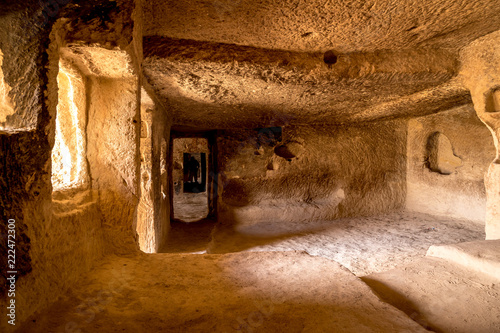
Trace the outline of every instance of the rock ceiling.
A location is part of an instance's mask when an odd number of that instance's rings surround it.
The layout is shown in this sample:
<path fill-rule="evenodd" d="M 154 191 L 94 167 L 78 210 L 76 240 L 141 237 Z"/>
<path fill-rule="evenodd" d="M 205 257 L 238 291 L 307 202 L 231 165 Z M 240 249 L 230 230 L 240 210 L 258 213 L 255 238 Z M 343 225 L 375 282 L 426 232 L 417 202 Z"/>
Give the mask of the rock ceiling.
<path fill-rule="evenodd" d="M 456 77 L 459 68 L 458 51 L 473 40 L 500 28 L 500 10 L 494 2 L 485 0 L 381 0 L 259 0 L 255 1 L 239 0 L 156 0 L 145 3 L 144 50 L 145 58 L 143 70 L 147 82 L 158 98 L 173 112 L 174 125 L 208 129 L 309 123 L 336 124 L 406 116 L 417 116 L 436 112 L 471 102 L 469 93 Z M 332 50 L 326 63 L 324 53 Z"/>

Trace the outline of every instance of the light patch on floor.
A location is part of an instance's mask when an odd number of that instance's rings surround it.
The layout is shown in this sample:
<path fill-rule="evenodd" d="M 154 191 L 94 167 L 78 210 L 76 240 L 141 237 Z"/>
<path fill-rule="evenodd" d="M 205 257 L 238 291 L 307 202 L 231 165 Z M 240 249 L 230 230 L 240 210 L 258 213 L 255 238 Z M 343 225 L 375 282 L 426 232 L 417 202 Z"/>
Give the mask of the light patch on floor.
<path fill-rule="evenodd" d="M 200 220 L 208 215 L 208 197 L 206 192 L 201 193 L 186 193 L 174 194 L 174 218 L 186 222 L 192 222 Z"/>
<path fill-rule="evenodd" d="M 319 221 L 278 223 L 270 221 L 253 224 L 233 225 L 228 222 L 218 224 L 208 248 L 208 253 L 221 253 L 247 251 L 305 251 L 311 255 L 324 257 L 338 262 L 359 276 L 385 271 L 425 256 L 427 250 L 431 245 L 450 244 L 485 239 L 484 226 L 468 221 L 439 217 L 418 213 L 405 213 L 401 212 L 375 217 L 367 217 L 347 218 L 334 221 Z"/>

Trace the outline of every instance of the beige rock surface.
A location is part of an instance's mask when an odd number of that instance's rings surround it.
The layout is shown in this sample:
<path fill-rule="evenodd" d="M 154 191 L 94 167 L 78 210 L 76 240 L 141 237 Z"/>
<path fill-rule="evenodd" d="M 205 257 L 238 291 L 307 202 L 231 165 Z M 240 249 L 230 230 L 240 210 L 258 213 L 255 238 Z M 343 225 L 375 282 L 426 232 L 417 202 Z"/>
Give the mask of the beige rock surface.
<path fill-rule="evenodd" d="M 126 248 L 135 249 L 135 234 L 132 222 L 135 218 L 135 207 L 138 203 L 140 158 L 139 150 L 129 148 L 138 146 L 140 124 L 139 119 L 140 106 L 136 98 L 137 90 L 136 82 L 130 79 L 124 80 L 97 77 L 92 80 L 90 91 L 89 119 L 87 135 L 87 142 L 88 148 L 87 157 L 89 164 L 92 186 L 99 191 L 99 202 L 104 220 L 104 228 L 107 234 L 107 244 L 112 249 L 127 252 Z"/>
<path fill-rule="evenodd" d="M 205 240 L 204 247 L 192 236 L 184 235 L 185 243 L 199 246 L 192 251 L 202 251 L 206 249 L 210 253 L 222 253 L 246 251 L 256 252 L 267 251 L 303 251 L 311 255 L 323 257 L 336 261 L 358 276 L 387 271 L 412 262 L 424 257 L 428 248 L 432 245 L 479 241 L 484 239 L 483 226 L 466 220 L 460 220 L 433 216 L 420 213 L 408 213 L 398 212 L 385 215 L 365 217 L 345 218 L 332 221 L 324 220 L 309 221 L 291 220 L 287 221 L 269 220 L 250 223 L 233 224 L 229 221 L 222 221 L 216 225 L 210 240 Z M 173 244 L 181 242 L 177 239 Z M 175 246 L 170 251 L 175 252 Z"/>
<path fill-rule="evenodd" d="M 26 332 L 56 332 L 70 328 L 84 332 L 230 332 L 234 331 L 255 332 L 425 332 L 425 330 L 400 311 L 379 300 L 363 282 L 335 262 L 297 252 L 247 253 L 221 255 L 177 255 L 161 254 L 124 257 L 110 257 L 66 296 L 45 312 L 38 315 L 24 328 Z"/>
<path fill-rule="evenodd" d="M 500 40 L 500 32 L 495 32 L 479 39 L 475 41 L 461 52 L 462 69 L 460 73 L 465 85 L 470 89 L 475 109 L 479 117 L 491 131 L 497 152 L 496 157 L 493 161 L 485 177 L 485 182 L 487 194 L 487 210 L 486 221 L 487 239 L 500 239 L 500 209 L 499 205 L 500 199 L 499 183 L 500 175 L 499 165 L 500 161 L 500 149 L 499 145 L 500 129 L 500 121 L 495 104 L 498 84 L 500 83 L 500 71 L 498 70 L 500 62 L 500 49 L 498 41 Z"/>
<path fill-rule="evenodd" d="M 14 114 L 14 110 L 12 104 L 8 95 L 11 89 L 7 83 L 5 82 L 2 67 L 3 55 L 0 49 L 0 123 L 6 122 L 8 116 Z"/>
<path fill-rule="evenodd" d="M 221 220 L 238 225 L 270 221 L 300 221 L 331 220 L 341 217 L 370 215 L 393 211 L 403 208 L 405 195 L 405 164 L 406 131 L 404 122 L 391 121 L 354 127 L 342 126 L 287 126 L 283 127 L 282 138 L 283 142 L 294 141 L 301 142 L 304 150 L 301 155 L 290 160 L 276 156 L 274 147 L 282 144 L 278 142 L 260 142 L 256 131 L 250 130 L 226 131 L 221 133 L 218 139 L 219 153 L 218 159 L 220 178 L 219 214 Z M 268 170 L 269 163 L 277 163 L 279 168 L 275 170 Z M 255 151 L 260 147 L 265 151 L 257 156 Z"/>
<path fill-rule="evenodd" d="M 83 319 L 69 312 L 79 308 L 85 322 L 111 287 L 116 304 L 103 310 L 88 323 L 91 331 L 192 328 L 208 331 L 225 327 L 227 312 L 257 324 L 265 314 L 251 302 L 268 293 L 283 306 L 269 325 L 269 331 L 292 328 L 313 331 L 324 326 L 356 325 L 344 329 L 394 331 L 413 327 L 377 300 L 350 275 L 338 275 L 338 280 L 359 289 L 351 306 L 338 297 L 329 303 L 336 281 L 327 272 L 337 272 L 338 266 L 321 258 L 283 259 L 291 254 L 245 254 L 222 256 L 136 256 L 139 244 L 150 253 L 168 247 L 172 197 L 170 191 L 170 130 L 214 131 L 212 151 L 220 150 L 216 182 L 220 206 L 220 222 L 230 221 L 228 229 L 270 238 L 289 227 L 299 232 L 312 221 L 328 228 L 297 246 L 328 250 L 336 231 L 329 228 L 334 218 L 373 215 L 405 209 L 408 194 L 419 192 L 419 210 L 474 219 L 486 212 L 486 238 L 499 238 L 500 169 L 497 158 L 490 166 L 484 188 L 478 176 L 485 171 L 484 160 L 490 152 L 491 142 L 469 117 L 448 117 L 448 110 L 473 103 L 480 118 L 491 129 L 498 146 L 498 88 L 500 7 L 493 1 L 405 0 L 304 1 L 300 0 L 213 1 L 129 0 L 27 0 L 23 1 L 0 1 L 1 99 L 13 107 L 0 115 L 0 220 L 16 219 L 19 324 L 36 311 L 43 311 L 61 296 L 68 297 L 39 318 L 40 330 L 50 327 L 72 330 L 65 318 Z M 67 92 L 57 81 L 61 56 L 69 59 L 85 76 L 85 131 L 88 180 L 83 187 L 59 194 L 51 182 L 52 166 L 61 161 L 53 157 L 59 97 Z M 366 220 L 346 224 L 359 232 L 342 232 L 344 249 L 350 249 L 353 270 L 370 264 L 368 253 L 390 254 L 376 268 L 390 267 L 394 251 L 400 251 L 399 260 L 413 260 L 426 244 L 440 240 L 429 235 L 437 232 L 426 222 L 426 231 L 405 226 L 390 234 L 395 221 L 382 219 L 378 233 L 363 228 Z M 463 166 L 447 176 L 435 173 L 408 191 L 408 118 L 442 113 L 442 118 L 428 118 L 417 137 L 436 125 L 448 138 Z M 441 285 L 453 285 L 459 278 L 464 288 L 452 289 L 448 298 L 459 297 L 459 311 L 448 317 L 438 309 L 434 315 L 449 323 L 467 319 L 464 329 L 495 331 L 498 304 L 483 295 L 485 290 L 497 298 L 495 287 L 474 289 L 477 281 L 464 272 L 449 268 L 449 274 L 428 271 L 419 284 L 436 277 Z M 477 223 L 448 224 L 443 239 L 469 240 L 483 236 Z M 272 126 L 283 126 L 283 142 L 262 147 L 245 132 Z M 154 106 L 150 122 L 151 144 L 141 145 L 141 92 L 147 91 Z M 304 151 L 290 161 L 273 155 L 276 145 L 302 138 Z M 135 285 L 131 290 L 108 285 L 116 270 L 130 266 Z M 374 240 L 369 251 L 360 240 L 351 248 L 350 235 L 362 240 L 375 239 L 393 246 L 382 247 Z M 438 287 L 428 295 L 422 287 L 414 293 L 419 300 L 439 299 Z M 109 251 L 131 257 L 105 259 L 107 267 L 91 271 Z M 0 274 L 0 308 L 5 307 L 5 269 Z M 230 248 L 237 239 L 253 247 L 258 241 L 239 236 L 219 246 Z M 230 302 L 224 314 L 212 290 Z M 469 296 L 471 309 L 483 312 L 470 319 L 464 305 Z M 472 139 L 455 141 L 454 127 Z M 150 150 L 150 160 L 141 165 L 141 151 Z M 66 294 L 85 275 L 81 290 Z M 1 235 L 7 235 L 6 223 L 0 223 Z M 167 321 L 160 321 L 163 309 L 168 309 Z M 304 316 L 289 319 L 296 308 Z M 151 184 L 141 183 L 144 170 Z M 7 253 L 6 242 L 0 243 L 1 253 Z M 74 133 L 68 128 L 61 130 L 70 138 Z M 332 322 L 337 318 L 354 318 L 350 321 Z M 170 294 L 175 295 L 175 303 L 167 303 Z M 5 332 L 6 321 L 0 322 L 0 330 Z M 177 249 L 200 248 L 189 244 Z M 122 311 L 132 316 L 122 321 Z M 141 200 L 147 207 L 139 212 Z M 258 265 L 257 278 L 251 274 Z M 418 253 L 407 250 L 415 245 Z"/>
<path fill-rule="evenodd" d="M 430 247 L 426 255 L 444 259 L 448 261 L 456 263 L 470 270 L 480 272 L 486 274 L 495 279 L 500 279 L 500 240 L 488 240 L 484 241 L 468 242 L 449 245 L 434 245 Z"/>
<path fill-rule="evenodd" d="M 455 155 L 452 144 L 446 135 L 438 132 L 431 137 L 430 137 L 428 142 L 429 146 L 429 167 L 432 171 L 440 173 L 446 175 L 452 174 L 458 167 L 462 166 L 462 161 L 459 157 Z"/>
<path fill-rule="evenodd" d="M 478 118 L 472 105 L 468 105 L 438 113 L 438 114 L 410 119 L 408 122 L 406 180 L 407 178 L 406 201 L 405 208 L 410 211 L 427 213 L 470 220 L 479 223 L 484 224 L 486 213 L 486 192 L 484 182 L 484 176 L 496 152 L 490 132 Z M 447 175 L 431 171 L 429 157 L 429 139 L 436 133 L 440 133 L 448 138 L 453 149 L 453 156 L 458 156 L 461 160 L 461 165 Z"/>
<path fill-rule="evenodd" d="M 285 118 L 297 124 L 336 124 L 434 113 L 455 106 L 470 103 L 470 97 L 460 81 L 453 79 L 459 66 L 455 55 L 446 50 L 425 49 L 394 51 L 387 50 L 368 53 L 352 53 L 341 55 L 335 65 L 324 64 L 322 53 L 298 53 L 249 47 L 152 37 L 145 40 L 144 76 L 162 101 L 167 101 L 174 115 L 174 123 L 183 126 L 203 128 L 254 128 L 268 126 L 273 120 L 280 126 Z"/>
<path fill-rule="evenodd" d="M 436 332 L 477 333 L 491 333 L 500 331 L 500 304 L 498 279 L 469 270 L 461 266 L 445 260 L 437 258 L 427 257 L 387 272 L 374 274 L 362 278 L 382 299 L 402 310 L 424 327 Z"/>
<path fill-rule="evenodd" d="M 331 49 L 341 52 L 366 51 L 384 49 L 398 49 L 422 46 L 433 48 L 460 48 L 475 39 L 500 28 L 499 10 L 495 3 L 485 0 L 477 0 L 466 2 L 451 2 L 443 0 L 431 0 L 402 2 L 389 0 L 358 0 L 343 2 L 313 0 L 309 1 L 288 0 L 284 1 L 271 0 L 243 1 L 222 0 L 218 1 L 187 1 L 159 0 L 150 2 L 145 5 L 145 35 L 159 35 L 186 39 L 211 41 L 273 49 L 324 52 Z"/>

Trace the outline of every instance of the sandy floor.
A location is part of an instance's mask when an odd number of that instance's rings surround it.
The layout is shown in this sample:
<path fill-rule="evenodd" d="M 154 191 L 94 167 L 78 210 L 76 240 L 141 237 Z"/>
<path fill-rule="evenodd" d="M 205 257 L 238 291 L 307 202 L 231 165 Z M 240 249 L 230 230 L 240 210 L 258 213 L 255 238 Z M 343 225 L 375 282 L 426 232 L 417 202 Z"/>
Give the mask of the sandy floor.
<path fill-rule="evenodd" d="M 442 259 L 430 257 L 425 257 L 387 272 L 378 273 L 362 278 L 366 283 L 371 286 L 382 299 L 404 311 L 413 319 L 427 329 L 437 332 L 470 333 L 500 333 L 500 276 L 495 278 Z M 500 253 L 500 248 L 497 246 L 497 253 Z"/>
<path fill-rule="evenodd" d="M 204 219 L 193 223 L 177 221 L 172 221 L 170 230 L 165 245 L 159 252 L 162 253 L 205 253 L 208 245 L 211 239 L 211 233 L 215 226 L 216 222 Z"/>
<path fill-rule="evenodd" d="M 275 253 L 240 253 L 221 255 L 156 254 L 133 257 L 108 257 L 104 263 L 85 278 L 63 299 L 46 312 L 31 318 L 22 332 L 104 332 L 108 333 L 121 332 L 290 332 L 427 332 L 401 311 L 379 300 L 367 285 L 344 268 L 332 261 L 295 252 Z"/>
<path fill-rule="evenodd" d="M 202 193 L 186 193 L 174 194 L 173 202 L 174 204 L 174 218 L 181 221 L 188 222 L 192 222 L 197 221 L 204 218 L 208 215 L 208 200 L 207 191 Z"/>
<path fill-rule="evenodd" d="M 247 332 L 425 332 L 492 333 L 500 332 L 500 305 L 498 277 L 469 270 L 454 261 L 424 256 L 429 245 L 484 239 L 483 227 L 469 222 L 437 218 L 429 215 L 404 213 L 377 217 L 348 219 L 284 225 L 270 223 L 240 226 L 225 225 L 206 220 L 194 223 L 174 222 L 166 246 L 161 254 L 140 254 L 120 257 L 109 256 L 63 298 L 46 311 L 35 315 L 19 332 Z M 479 254 L 486 253 L 488 260 L 495 261 L 495 273 L 500 252 L 497 243 L 488 243 L 488 251 L 476 250 L 487 242 L 482 242 L 466 247 L 476 260 L 486 259 Z M 202 254 L 207 250 L 240 253 Z M 342 265 L 359 275 L 367 275 L 360 279 Z"/>
<path fill-rule="evenodd" d="M 399 265 L 411 262 L 424 256 L 430 245 L 449 244 L 485 239 L 484 226 L 467 221 L 442 218 L 424 214 L 406 213 L 396 213 L 375 217 L 341 219 L 336 221 L 319 221 L 281 224 L 270 222 L 239 226 L 227 224 L 219 224 L 213 234 L 213 238 L 208 248 L 208 253 L 222 253 L 246 251 L 304 251 L 312 255 L 328 258 L 338 262 L 359 276 L 391 269 Z"/>

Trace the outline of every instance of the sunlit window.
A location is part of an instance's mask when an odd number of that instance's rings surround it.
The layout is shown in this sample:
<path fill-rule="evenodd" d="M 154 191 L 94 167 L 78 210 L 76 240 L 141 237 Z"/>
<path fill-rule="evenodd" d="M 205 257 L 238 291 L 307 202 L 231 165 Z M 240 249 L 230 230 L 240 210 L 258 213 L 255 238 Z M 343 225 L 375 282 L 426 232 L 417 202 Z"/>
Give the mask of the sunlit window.
<path fill-rule="evenodd" d="M 2 68 L 3 62 L 3 55 L 0 49 L 0 123 L 7 121 L 7 116 L 14 114 L 13 106 L 10 99 L 8 95 L 10 88 L 5 81 Z"/>
<path fill-rule="evenodd" d="M 58 190 L 79 187 L 85 182 L 86 164 L 84 156 L 85 148 L 85 141 L 83 133 L 85 122 L 85 85 L 84 78 L 77 69 L 73 67 L 68 63 L 61 61 L 59 72 L 57 79 L 58 87 L 58 100 L 56 122 L 55 144 L 52 153 L 52 182 L 54 190 Z"/>

